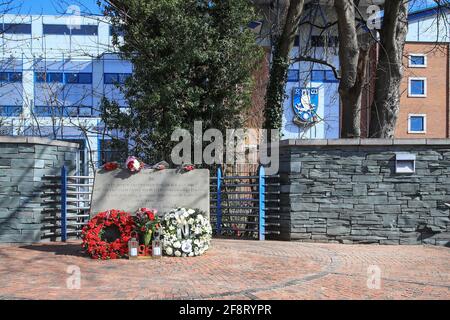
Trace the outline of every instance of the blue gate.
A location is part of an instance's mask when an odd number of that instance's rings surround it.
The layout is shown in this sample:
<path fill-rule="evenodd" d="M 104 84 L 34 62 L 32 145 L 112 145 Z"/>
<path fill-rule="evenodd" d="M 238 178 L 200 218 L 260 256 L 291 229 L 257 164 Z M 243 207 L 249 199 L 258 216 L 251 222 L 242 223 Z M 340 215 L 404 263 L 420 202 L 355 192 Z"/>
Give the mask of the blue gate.
<path fill-rule="evenodd" d="M 247 239 L 254 239 L 265 240 L 266 235 L 276 235 L 280 234 L 280 204 L 279 175 L 266 176 L 264 166 L 260 166 L 256 175 L 224 175 L 221 167 L 217 168 L 216 176 L 211 178 L 211 222 L 215 230 L 215 235 L 219 237 L 227 237 Z"/>

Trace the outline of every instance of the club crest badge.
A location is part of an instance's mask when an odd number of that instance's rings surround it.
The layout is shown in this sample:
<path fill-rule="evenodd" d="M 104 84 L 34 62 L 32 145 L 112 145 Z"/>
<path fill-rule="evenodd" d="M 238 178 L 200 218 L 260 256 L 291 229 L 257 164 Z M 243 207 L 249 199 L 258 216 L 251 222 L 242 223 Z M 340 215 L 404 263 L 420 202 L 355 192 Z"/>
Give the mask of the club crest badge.
<path fill-rule="evenodd" d="M 295 115 L 294 123 L 295 122 L 302 124 L 309 124 L 313 123 L 317 121 L 318 94 L 318 88 L 293 88 L 293 108 Z"/>

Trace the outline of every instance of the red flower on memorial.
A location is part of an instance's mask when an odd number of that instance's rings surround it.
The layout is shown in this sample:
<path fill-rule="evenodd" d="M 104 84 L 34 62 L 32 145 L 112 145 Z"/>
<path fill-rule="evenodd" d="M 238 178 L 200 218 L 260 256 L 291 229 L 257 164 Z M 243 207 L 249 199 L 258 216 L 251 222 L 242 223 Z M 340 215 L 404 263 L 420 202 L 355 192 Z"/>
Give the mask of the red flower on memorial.
<path fill-rule="evenodd" d="M 116 170 L 119 166 L 120 165 L 116 162 L 108 162 L 104 164 L 103 167 L 104 170 L 109 171 Z"/>
<path fill-rule="evenodd" d="M 186 171 L 191 171 L 195 169 L 195 166 L 193 165 L 186 165 L 183 167 L 183 171 L 188 172 Z"/>
<path fill-rule="evenodd" d="M 82 229 L 82 246 L 89 255 L 94 259 L 103 259 L 101 260 L 121 258 L 128 254 L 128 242 L 131 237 L 131 233 L 134 229 L 135 226 L 133 218 L 130 214 L 124 211 L 112 209 L 104 212 L 99 213 L 91 219 L 87 225 Z"/>
<path fill-rule="evenodd" d="M 135 224 L 143 234 L 144 233 L 150 231 L 154 232 L 159 226 L 159 220 L 157 216 L 156 217 L 157 209 L 141 208 L 136 212 L 135 220 Z"/>
<path fill-rule="evenodd" d="M 139 161 L 136 157 L 132 156 L 128 157 L 125 163 L 126 166 L 129 171 L 133 173 L 139 172 L 145 165 L 144 162 Z"/>

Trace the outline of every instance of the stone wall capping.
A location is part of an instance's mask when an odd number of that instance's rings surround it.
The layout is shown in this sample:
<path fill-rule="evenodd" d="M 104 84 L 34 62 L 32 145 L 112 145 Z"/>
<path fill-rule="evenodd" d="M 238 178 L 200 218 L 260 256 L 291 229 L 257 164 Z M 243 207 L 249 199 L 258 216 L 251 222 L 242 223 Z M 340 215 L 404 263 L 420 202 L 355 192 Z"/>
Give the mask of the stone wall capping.
<path fill-rule="evenodd" d="M 394 139 L 393 142 L 394 145 L 426 145 L 426 139 L 410 139 L 406 138 L 404 139 Z"/>
<path fill-rule="evenodd" d="M 23 143 L 36 144 L 42 145 L 57 146 L 73 148 L 78 148 L 79 144 L 77 143 L 59 140 L 54 140 L 46 138 L 38 137 L 13 136 L 0 136 L 0 143 L 4 143 L 19 144 Z"/>
<path fill-rule="evenodd" d="M 375 138 L 371 139 L 365 138 L 366 139 L 361 139 L 361 141 L 360 145 L 393 145 L 393 139 L 387 139 Z"/>
<path fill-rule="evenodd" d="M 295 146 L 353 146 L 357 145 L 366 146 L 381 146 L 404 145 L 450 145 L 450 139 L 435 138 L 429 139 L 422 138 L 412 139 L 407 138 L 403 139 L 383 139 L 375 138 L 371 139 L 367 138 L 360 139 L 356 138 L 354 139 L 286 139 L 280 141 L 280 147 Z"/>
<path fill-rule="evenodd" d="M 450 139 L 434 138 L 429 138 L 427 139 L 426 140 L 426 144 L 429 145 L 450 145 Z"/>
<path fill-rule="evenodd" d="M 328 141 L 328 145 L 336 145 L 343 146 L 347 145 L 351 146 L 356 145 L 360 145 L 361 141 L 361 139 L 357 138 L 353 139 L 329 139 Z"/>
<path fill-rule="evenodd" d="M 295 145 L 314 145 L 321 146 L 329 144 L 327 139 L 297 139 L 293 141 L 295 141 Z"/>

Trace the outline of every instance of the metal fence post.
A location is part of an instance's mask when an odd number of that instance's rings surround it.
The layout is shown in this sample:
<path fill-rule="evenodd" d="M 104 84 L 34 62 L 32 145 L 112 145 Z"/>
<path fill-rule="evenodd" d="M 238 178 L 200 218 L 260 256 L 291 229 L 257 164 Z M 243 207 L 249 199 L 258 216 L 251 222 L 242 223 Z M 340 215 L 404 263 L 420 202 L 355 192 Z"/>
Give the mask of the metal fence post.
<path fill-rule="evenodd" d="M 221 167 L 218 167 L 217 172 L 217 193 L 216 212 L 216 216 L 217 214 L 216 221 L 216 231 L 218 235 L 221 235 L 222 215 L 221 196 L 221 190 L 222 174 Z"/>
<path fill-rule="evenodd" d="M 265 240 L 265 171 L 263 166 L 260 166 L 259 171 L 259 240 Z"/>
<path fill-rule="evenodd" d="M 67 169 L 64 165 L 61 169 L 61 239 L 64 243 L 67 239 Z"/>

